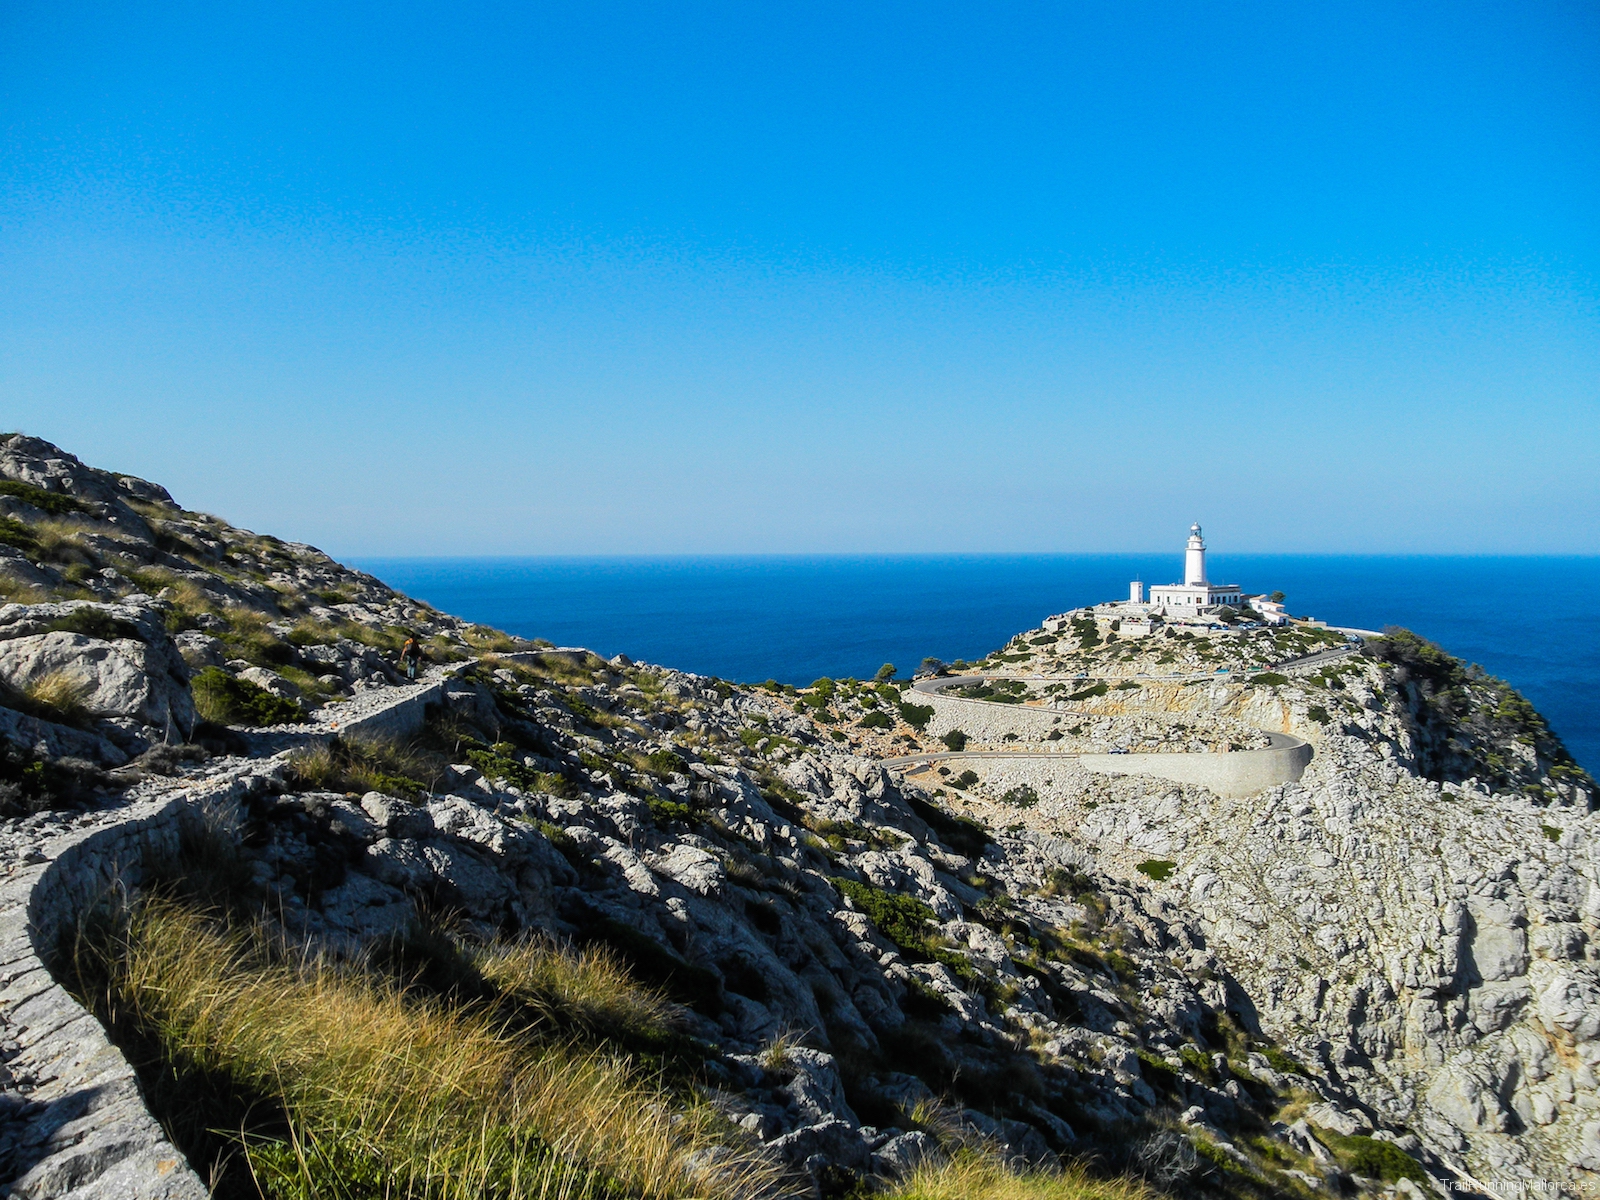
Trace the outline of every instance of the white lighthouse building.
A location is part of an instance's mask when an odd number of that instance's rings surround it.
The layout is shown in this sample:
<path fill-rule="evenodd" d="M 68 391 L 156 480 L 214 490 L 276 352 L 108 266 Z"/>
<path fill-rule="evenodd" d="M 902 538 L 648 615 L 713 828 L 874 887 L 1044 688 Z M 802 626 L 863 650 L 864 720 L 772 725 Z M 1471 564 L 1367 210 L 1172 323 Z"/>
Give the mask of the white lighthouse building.
<path fill-rule="evenodd" d="M 1213 584 L 1208 581 L 1205 561 L 1206 549 L 1200 526 L 1197 522 L 1191 528 L 1185 551 L 1184 583 L 1152 586 L 1149 590 L 1149 605 L 1172 614 L 1196 613 L 1205 609 L 1226 606 L 1243 607 L 1243 596 L 1238 584 Z"/>

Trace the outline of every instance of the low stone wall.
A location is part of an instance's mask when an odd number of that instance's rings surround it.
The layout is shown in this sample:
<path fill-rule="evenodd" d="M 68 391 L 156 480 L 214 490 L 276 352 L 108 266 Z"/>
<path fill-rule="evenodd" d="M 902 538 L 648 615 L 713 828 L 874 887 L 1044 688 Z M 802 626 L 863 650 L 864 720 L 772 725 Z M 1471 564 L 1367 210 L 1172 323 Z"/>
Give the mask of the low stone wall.
<path fill-rule="evenodd" d="M 1223 797 L 1240 798 L 1282 783 L 1298 781 L 1313 756 L 1313 748 L 1301 739 L 1283 733 L 1270 733 L 1271 745 L 1265 748 L 1214 753 L 1081 753 L 1074 756 L 1082 769 L 1107 774 L 1142 774 L 1203 786 Z M 935 708 L 926 732 L 935 737 L 958 728 L 976 743 L 999 744 L 1009 733 L 1029 742 L 1043 742 L 1050 733 L 1087 716 L 1130 715 L 1012 705 L 945 695 L 935 688 L 962 686 L 965 680 L 941 681 L 911 693 L 911 701 Z M 1020 767 L 1021 754 L 1016 765 L 991 757 L 981 761 L 990 772 L 1020 771 L 1030 777 L 1014 782 L 1031 782 L 1032 769 Z M 1193 724 L 1198 715 L 1140 712 L 1137 717 Z"/>
<path fill-rule="evenodd" d="M 316 714 L 317 724 L 311 728 L 312 732 L 330 733 L 345 737 L 376 739 L 402 739 L 416 733 L 425 724 L 427 706 L 442 703 L 447 683 L 455 672 L 448 672 L 441 678 L 417 684 L 377 689 L 357 695 L 345 703 L 326 706 Z"/>
<path fill-rule="evenodd" d="M 133 1069 L 96 1020 L 51 976 L 46 963 L 76 923 L 108 894 L 137 887 L 150 857 L 174 854 L 185 826 L 227 810 L 268 778 L 273 766 L 256 761 L 198 781 L 168 781 L 134 790 L 127 804 L 27 852 L 0 886 L 0 1034 L 9 1053 L 0 1135 L 0 1194 L 25 1200 L 204 1200 L 210 1192 L 146 1109 Z"/>
<path fill-rule="evenodd" d="M 1312 758 L 1313 749 L 1308 743 L 1288 735 L 1274 734 L 1272 747 L 1221 753 L 1183 753 L 1085 754 L 1079 756 L 1079 763 L 1087 770 L 1104 774 L 1142 774 L 1205 787 L 1221 797 L 1243 798 L 1279 784 L 1298 781 Z"/>

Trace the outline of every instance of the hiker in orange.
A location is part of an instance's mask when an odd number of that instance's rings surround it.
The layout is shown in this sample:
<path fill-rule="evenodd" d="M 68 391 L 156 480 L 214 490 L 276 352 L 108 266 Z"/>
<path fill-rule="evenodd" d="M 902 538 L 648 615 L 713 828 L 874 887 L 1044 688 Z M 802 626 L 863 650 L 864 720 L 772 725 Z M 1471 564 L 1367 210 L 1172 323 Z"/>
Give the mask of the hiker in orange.
<path fill-rule="evenodd" d="M 400 652 L 399 662 L 409 681 L 415 681 L 421 655 L 420 646 L 413 635 L 407 639 Z"/>

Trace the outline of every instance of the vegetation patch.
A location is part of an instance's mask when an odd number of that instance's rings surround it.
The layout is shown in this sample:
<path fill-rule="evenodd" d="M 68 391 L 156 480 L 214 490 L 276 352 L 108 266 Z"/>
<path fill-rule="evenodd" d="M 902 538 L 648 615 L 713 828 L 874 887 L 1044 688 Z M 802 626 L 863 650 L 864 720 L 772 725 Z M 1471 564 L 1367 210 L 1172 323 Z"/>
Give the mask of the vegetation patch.
<path fill-rule="evenodd" d="M 1056 1170 L 1021 1170 L 978 1152 L 963 1150 L 941 1165 L 929 1163 L 918 1168 L 908 1180 L 884 1193 L 890 1200 L 1157 1200 L 1158 1194 L 1141 1181 L 1133 1179 L 1108 1180 L 1095 1178 L 1083 1166 L 1069 1165 Z"/>
<path fill-rule="evenodd" d="M 115 617 L 100 608 L 82 607 L 51 621 L 46 625 L 45 632 L 68 632 L 99 640 L 139 640 L 139 631 L 132 623 Z"/>
<path fill-rule="evenodd" d="M 1170 877 L 1178 865 L 1173 861 L 1152 859 L 1137 864 L 1135 869 L 1155 881 L 1164 881 Z"/>
<path fill-rule="evenodd" d="M 990 840 L 987 832 L 982 825 L 970 819 L 953 815 L 913 793 L 907 793 L 906 799 L 913 812 L 925 822 L 944 843 L 969 858 L 981 858 Z"/>
<path fill-rule="evenodd" d="M 900 716 L 910 727 L 918 732 L 925 730 L 935 713 L 935 709 L 931 706 L 911 703 L 901 703 L 898 708 Z"/>
<path fill-rule="evenodd" d="M 376 739 L 336 738 L 326 745 L 296 750 L 289 760 L 289 774 L 293 782 L 309 790 L 360 793 L 371 791 L 407 798 L 416 798 L 443 774 L 444 761 L 415 747 Z"/>
<path fill-rule="evenodd" d="M 758 1187 L 771 1170 L 705 1105 L 671 1095 L 613 1056 L 512 1020 L 504 1003 L 447 997 L 359 963 L 344 963 L 285 947 L 259 926 L 232 927 L 189 905 L 157 897 L 139 902 L 124 919 L 103 923 L 73 944 L 67 970 L 74 990 L 128 1049 L 152 1102 L 200 1173 L 225 1177 L 223 1192 L 285 1200 L 332 1196 L 465 1200 L 469 1197 L 731 1197 Z M 537 945 L 479 959 L 490 996 L 544 1006 L 583 1019 L 633 1021 L 602 994 L 618 980 L 609 960 L 550 960 Z M 714 1144 L 730 1147 L 716 1175 L 702 1175 L 691 1165 L 695 1152 Z"/>
<path fill-rule="evenodd" d="M 191 690 L 196 710 L 203 719 L 223 725 L 264 726 L 299 722 L 305 718 L 300 706 L 292 701 L 279 697 L 248 681 L 237 678 L 216 667 L 207 667 L 191 680 Z"/>
<path fill-rule="evenodd" d="M 1391 1182 L 1407 1179 L 1427 1187 L 1429 1183 L 1428 1177 L 1419 1163 L 1392 1143 L 1361 1135 L 1344 1135 L 1315 1125 L 1316 1136 L 1334 1152 L 1341 1166 L 1352 1173 Z"/>
<path fill-rule="evenodd" d="M 861 911 L 871 919 L 880 932 L 913 961 L 933 961 L 943 963 L 967 986 L 981 989 L 986 982 L 968 957 L 941 946 L 931 928 L 935 915 L 930 906 L 915 897 L 887 891 L 865 883 L 841 877 L 830 877 L 829 881 Z"/>
<path fill-rule="evenodd" d="M 36 559 L 41 549 L 38 539 L 26 524 L 11 516 L 0 516 L 0 544 L 9 546 L 21 552 L 30 559 Z"/>
<path fill-rule="evenodd" d="M 91 512 L 89 506 L 71 496 L 53 492 L 18 481 L 0 479 L 0 495 L 8 495 L 53 516 L 62 516 Z"/>

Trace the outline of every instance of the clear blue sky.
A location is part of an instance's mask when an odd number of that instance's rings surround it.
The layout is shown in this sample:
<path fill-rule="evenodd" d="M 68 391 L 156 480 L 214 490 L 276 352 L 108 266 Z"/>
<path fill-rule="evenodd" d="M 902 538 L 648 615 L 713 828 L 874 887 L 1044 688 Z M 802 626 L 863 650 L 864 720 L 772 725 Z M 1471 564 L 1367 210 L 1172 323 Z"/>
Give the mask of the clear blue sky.
<path fill-rule="evenodd" d="M 1199 518 L 1219 550 L 1600 552 L 1600 7 L 1593 3 L 692 5 L 72 3 L 0 3 L 0 423 L 54 439 L 92 462 L 165 481 L 183 503 L 344 554 L 1163 549 Z"/>

